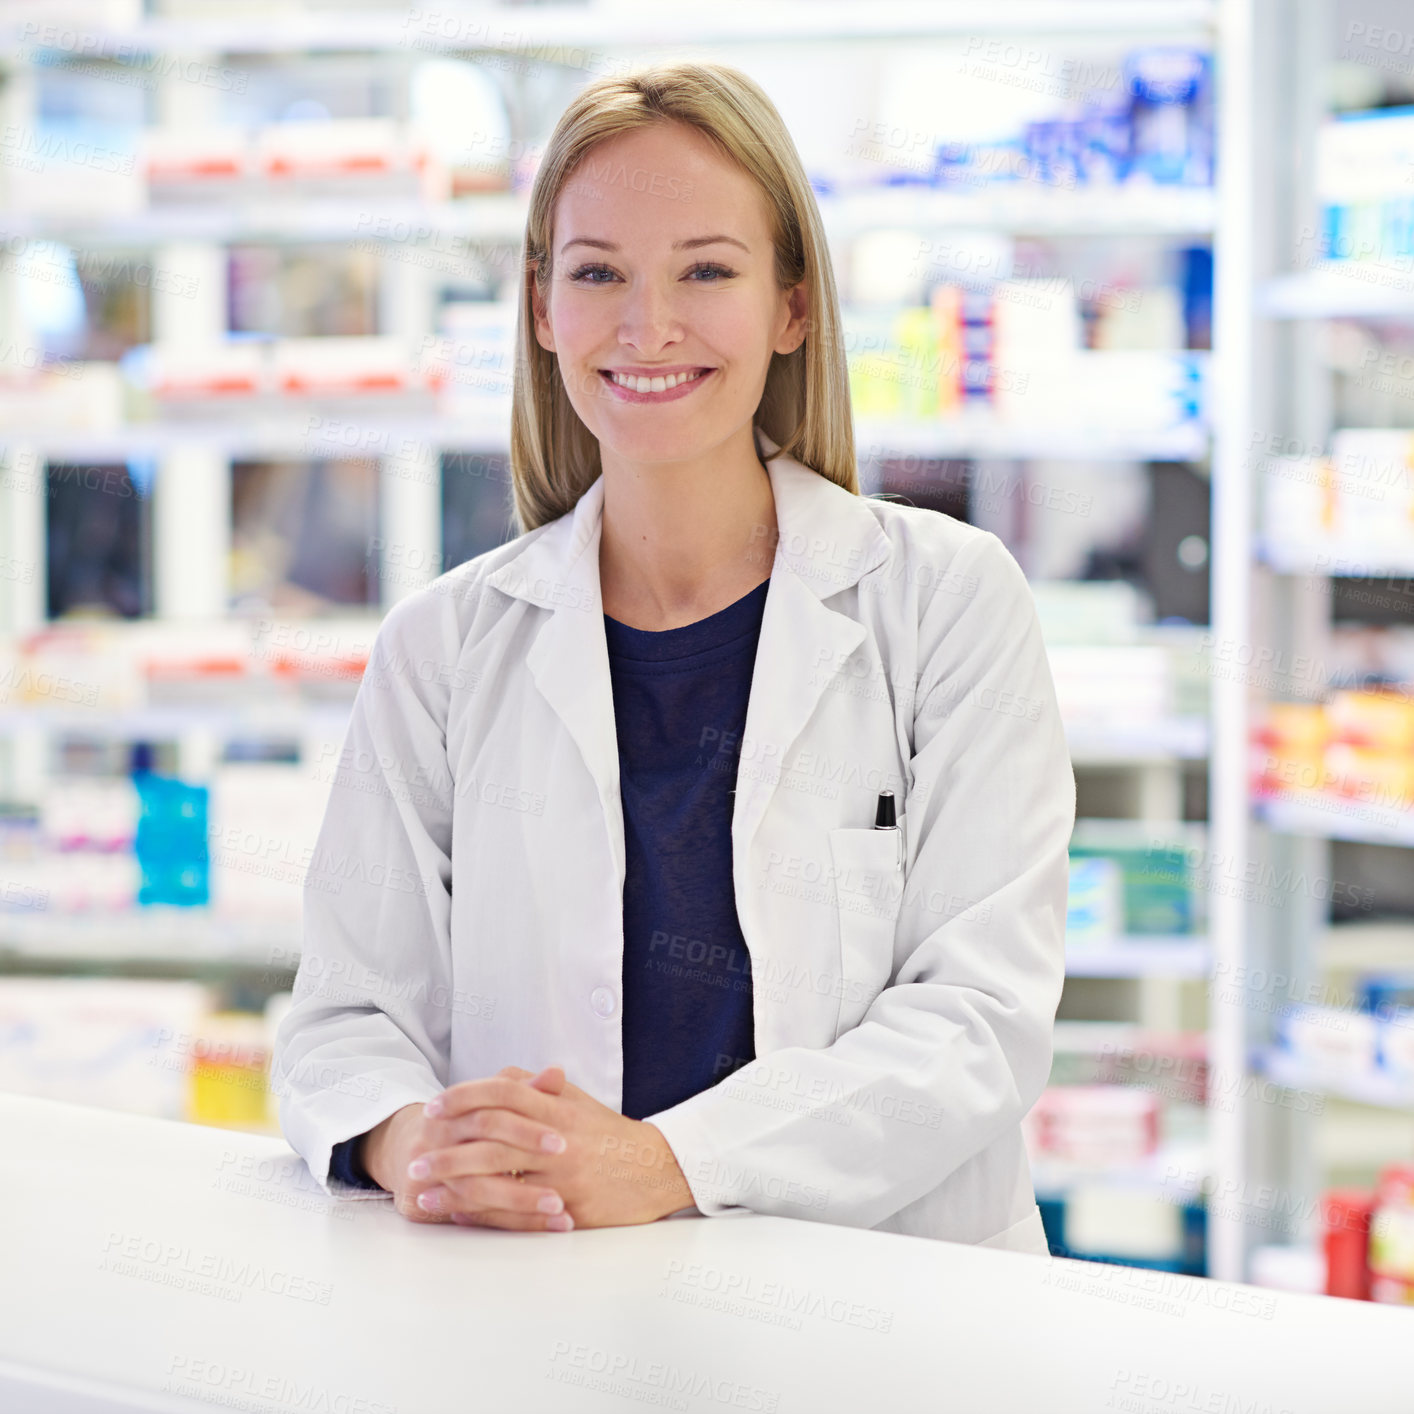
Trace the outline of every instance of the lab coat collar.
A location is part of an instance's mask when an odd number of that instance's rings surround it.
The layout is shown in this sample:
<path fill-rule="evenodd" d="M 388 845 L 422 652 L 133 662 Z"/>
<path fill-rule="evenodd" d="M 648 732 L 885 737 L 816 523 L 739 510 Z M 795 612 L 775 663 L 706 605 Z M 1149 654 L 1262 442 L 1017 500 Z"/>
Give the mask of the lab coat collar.
<path fill-rule="evenodd" d="M 773 491 L 779 539 L 773 577 L 784 567 L 821 599 L 850 587 L 888 555 L 888 542 L 875 517 L 861 499 L 786 453 L 765 462 Z M 598 607 L 601 603 L 598 564 L 604 488 L 602 472 L 581 496 L 573 510 L 554 520 L 486 579 L 491 586 L 546 608 Z M 759 455 L 777 452 L 779 446 L 757 425 L 753 427 Z"/>
<path fill-rule="evenodd" d="M 890 543 L 864 500 L 786 454 L 765 462 L 773 492 L 779 535 L 764 612 L 741 747 L 734 807 L 732 831 L 736 859 L 745 860 L 791 748 L 843 664 L 866 635 L 860 620 L 823 602 L 852 586 L 887 556 Z M 537 686 L 575 742 L 598 787 L 621 887 L 625 865 L 618 748 L 600 590 L 598 555 L 602 517 L 602 472 L 572 510 L 549 524 L 485 580 L 494 588 L 554 611 L 538 631 L 525 659 Z M 756 900 L 740 865 L 735 873 L 739 917 L 745 930 Z M 758 452 L 775 453 L 779 446 L 756 426 Z"/>

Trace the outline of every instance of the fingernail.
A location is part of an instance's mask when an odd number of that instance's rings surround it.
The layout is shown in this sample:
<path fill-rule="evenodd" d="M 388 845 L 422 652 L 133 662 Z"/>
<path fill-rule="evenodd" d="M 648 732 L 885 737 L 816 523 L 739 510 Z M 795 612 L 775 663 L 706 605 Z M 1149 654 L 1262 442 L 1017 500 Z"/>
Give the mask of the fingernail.
<path fill-rule="evenodd" d="M 563 1152 L 567 1146 L 565 1138 L 558 1134 L 548 1133 L 542 1136 L 541 1145 L 542 1149 L 548 1152 L 555 1153 Z"/>
<path fill-rule="evenodd" d="M 408 1169 L 409 1178 L 420 1179 L 430 1176 L 430 1164 L 426 1158 L 419 1157 L 411 1162 Z"/>
<path fill-rule="evenodd" d="M 438 1204 L 437 1196 L 429 1191 L 419 1194 L 416 1201 L 419 1207 L 426 1211 L 436 1211 Z"/>
<path fill-rule="evenodd" d="M 574 1225 L 572 1217 L 567 1214 L 561 1214 L 547 1219 L 546 1226 L 547 1230 L 564 1232 L 572 1230 Z"/>
<path fill-rule="evenodd" d="M 426 1103 L 424 1110 L 425 1116 L 437 1117 L 442 1113 L 443 1107 L 440 1097 L 433 1099 Z"/>
<path fill-rule="evenodd" d="M 540 1198 L 537 1205 L 538 1211 L 549 1214 L 560 1214 L 563 1209 L 563 1201 L 558 1195 L 548 1194 Z"/>

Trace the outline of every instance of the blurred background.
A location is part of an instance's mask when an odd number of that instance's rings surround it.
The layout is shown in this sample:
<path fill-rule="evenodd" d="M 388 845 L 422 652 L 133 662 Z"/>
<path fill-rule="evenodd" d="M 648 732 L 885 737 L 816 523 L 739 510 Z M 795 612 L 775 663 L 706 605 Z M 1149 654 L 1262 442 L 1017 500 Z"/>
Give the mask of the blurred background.
<path fill-rule="evenodd" d="M 528 187 L 556 116 L 586 81 L 662 57 L 720 58 L 756 77 L 785 115 L 824 213 L 843 305 L 863 488 L 994 530 L 1026 569 L 1040 610 L 1078 778 L 1065 982 L 1050 1086 L 1026 1123 L 1037 1190 L 1054 1253 L 1380 1301 L 1414 1300 L 1414 10 L 1378 0 L 1074 0 L 846 4 L 841 0 L 721 0 L 704 12 L 600 0 L 409 9 L 293 0 L 56 0 L 0 8 L 0 1001 L 0 1088 L 204 1124 L 274 1130 L 268 1046 L 299 962 L 302 885 L 351 704 L 381 615 L 401 597 L 512 534 L 506 450 L 514 302 Z"/>

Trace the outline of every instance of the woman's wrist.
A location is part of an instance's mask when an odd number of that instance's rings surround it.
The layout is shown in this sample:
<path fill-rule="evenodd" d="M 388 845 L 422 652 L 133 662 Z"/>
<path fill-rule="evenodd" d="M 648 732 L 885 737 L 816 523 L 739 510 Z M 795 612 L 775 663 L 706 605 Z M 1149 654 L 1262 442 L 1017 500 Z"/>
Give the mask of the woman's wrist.
<path fill-rule="evenodd" d="M 657 1163 L 651 1166 L 653 1171 L 650 1202 L 653 1220 L 695 1205 L 695 1199 L 674 1153 L 661 1131 L 649 1121 L 642 1121 L 649 1143 L 657 1155 Z"/>
<path fill-rule="evenodd" d="M 396 1147 L 396 1134 L 403 1126 L 410 1111 L 420 1116 L 423 1106 L 421 1102 L 415 1102 L 396 1111 L 364 1134 L 356 1147 L 356 1156 L 371 1179 L 386 1191 L 395 1192 L 398 1186 L 395 1176 L 397 1170 L 395 1158 L 390 1159 L 390 1151 Z"/>

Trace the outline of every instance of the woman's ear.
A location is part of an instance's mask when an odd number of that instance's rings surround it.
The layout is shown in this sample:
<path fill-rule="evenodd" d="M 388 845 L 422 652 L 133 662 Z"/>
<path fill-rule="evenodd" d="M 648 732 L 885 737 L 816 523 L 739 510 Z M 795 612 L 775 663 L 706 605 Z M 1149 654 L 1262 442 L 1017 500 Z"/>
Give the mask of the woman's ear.
<path fill-rule="evenodd" d="M 783 355 L 793 353 L 804 341 L 809 331 L 809 311 L 808 282 L 802 281 L 786 292 L 785 310 L 786 322 L 774 347 L 775 352 Z"/>
<path fill-rule="evenodd" d="M 533 328 L 538 343 L 549 352 L 555 352 L 553 333 L 550 325 L 547 306 L 542 296 L 537 277 L 537 267 L 533 265 L 526 273 L 529 289 Z"/>

